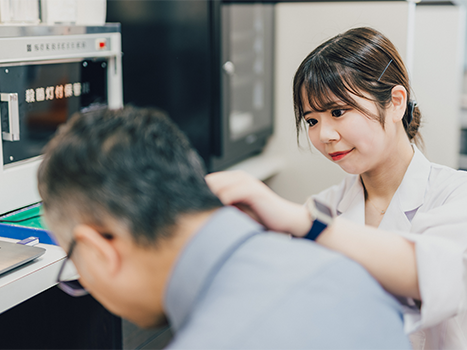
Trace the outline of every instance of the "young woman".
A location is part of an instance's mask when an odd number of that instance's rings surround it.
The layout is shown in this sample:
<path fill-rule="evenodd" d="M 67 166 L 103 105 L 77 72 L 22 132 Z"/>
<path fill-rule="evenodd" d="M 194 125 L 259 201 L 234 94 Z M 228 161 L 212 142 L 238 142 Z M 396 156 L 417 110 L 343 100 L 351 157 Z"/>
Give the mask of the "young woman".
<path fill-rule="evenodd" d="M 300 65 L 294 79 L 294 102 L 297 133 L 306 122 L 310 141 L 323 155 L 349 173 L 342 183 L 332 187 L 313 197 L 327 204 L 336 217 L 332 224 L 316 238 L 316 242 L 344 254 L 360 263 L 379 281 L 384 288 L 399 298 L 404 311 L 405 327 L 415 349 L 467 349 L 466 263 L 463 258 L 467 248 L 467 173 L 429 162 L 413 143 L 417 141 L 421 115 L 412 98 L 407 71 L 397 51 L 391 42 L 380 33 L 370 28 L 355 28 L 335 37 L 316 48 Z M 211 188 L 225 204 L 236 205 L 272 230 L 286 232 L 299 237 L 307 235 L 313 220 L 305 207 L 280 198 L 262 183 L 240 172 L 221 172 L 208 175 L 206 179 Z"/>

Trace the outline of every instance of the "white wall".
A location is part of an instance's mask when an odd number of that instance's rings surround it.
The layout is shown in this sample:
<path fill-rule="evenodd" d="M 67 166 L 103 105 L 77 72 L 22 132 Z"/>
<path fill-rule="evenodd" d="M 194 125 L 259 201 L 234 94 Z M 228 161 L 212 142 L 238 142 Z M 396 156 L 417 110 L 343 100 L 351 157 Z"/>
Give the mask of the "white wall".
<path fill-rule="evenodd" d="M 415 20 L 414 53 L 414 65 L 412 75 L 412 86 L 422 113 L 422 126 L 420 130 L 425 142 L 425 154 L 429 160 L 455 168 L 459 166 L 460 128 L 460 105 L 463 81 L 465 33 L 464 25 L 465 19 L 465 9 L 458 6 L 417 6 Z"/>
<path fill-rule="evenodd" d="M 303 59 L 317 46 L 324 41 L 352 27 L 371 26 L 388 36 L 398 49 L 403 58 L 406 59 L 410 38 L 409 17 L 413 17 L 411 10 L 416 5 L 406 2 L 375 2 L 325 3 L 281 3 L 276 5 L 275 113 L 276 130 L 264 154 L 283 155 L 285 162 L 284 170 L 266 182 L 271 188 L 282 196 L 296 202 L 301 203 L 310 195 L 339 182 L 345 173 L 336 165 L 327 160 L 316 150 L 310 151 L 307 147 L 306 136 L 302 137 L 303 151 L 297 147 L 295 134 L 292 95 L 292 84 L 294 73 Z"/>

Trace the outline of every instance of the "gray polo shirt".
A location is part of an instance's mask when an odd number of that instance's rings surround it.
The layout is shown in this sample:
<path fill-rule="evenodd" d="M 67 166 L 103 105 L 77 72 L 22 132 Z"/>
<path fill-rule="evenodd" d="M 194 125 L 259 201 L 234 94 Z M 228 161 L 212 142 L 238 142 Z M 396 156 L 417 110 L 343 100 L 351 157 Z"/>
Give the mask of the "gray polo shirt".
<path fill-rule="evenodd" d="M 168 348 L 175 349 L 410 349 L 409 342 L 404 334 L 402 316 L 399 303 L 390 295 L 358 264 L 313 242 L 301 239 L 291 239 L 287 235 L 263 231 L 262 227 L 235 208 L 227 207 L 218 210 L 186 246 L 172 272 L 165 295 L 165 310 L 175 336 Z"/>

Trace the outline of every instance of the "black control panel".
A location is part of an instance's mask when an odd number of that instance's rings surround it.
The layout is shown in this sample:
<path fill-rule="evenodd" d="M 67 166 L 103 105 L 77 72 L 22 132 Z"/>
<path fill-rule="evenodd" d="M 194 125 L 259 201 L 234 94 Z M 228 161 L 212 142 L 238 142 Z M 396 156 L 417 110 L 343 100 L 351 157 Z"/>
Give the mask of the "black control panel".
<path fill-rule="evenodd" d="M 8 164 L 40 155 L 44 146 L 54 134 L 60 124 L 64 123 L 76 112 L 96 106 L 107 105 L 107 59 L 98 59 L 94 60 L 79 60 L 71 62 L 43 63 L 0 67 L 0 94 L 17 94 L 19 133 L 19 141 L 10 141 L 3 138 L 3 165 Z M 3 97 L 0 106 L 1 125 L 2 133 L 11 130 L 11 101 L 6 101 Z"/>

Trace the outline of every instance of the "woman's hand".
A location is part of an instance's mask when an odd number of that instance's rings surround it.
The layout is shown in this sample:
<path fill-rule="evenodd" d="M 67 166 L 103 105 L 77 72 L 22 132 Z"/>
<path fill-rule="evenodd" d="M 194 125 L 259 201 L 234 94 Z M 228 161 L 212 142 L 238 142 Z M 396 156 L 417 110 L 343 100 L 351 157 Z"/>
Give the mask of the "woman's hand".
<path fill-rule="evenodd" d="M 318 237 L 316 242 L 324 246 L 339 252 L 356 261 L 368 270 L 382 285 L 385 289 L 394 294 L 420 299 L 414 244 L 397 235 L 374 228 L 353 223 L 341 218 L 336 218 L 333 224 Z M 305 207 L 286 200 L 276 194 L 262 182 L 242 171 L 233 171 L 208 174 L 205 179 L 209 187 L 225 205 L 235 205 L 270 230 L 280 232 L 290 233 L 296 236 L 304 236 L 309 230 L 311 226 L 311 219 Z"/>
<path fill-rule="evenodd" d="M 286 200 L 276 194 L 262 182 L 242 171 L 226 171 L 209 174 L 205 177 L 206 181 L 211 190 L 221 201 L 225 205 L 234 205 L 270 230 L 288 233 L 298 236 L 304 236 L 308 231 L 311 226 L 311 219 L 305 207 L 301 205 Z"/>

